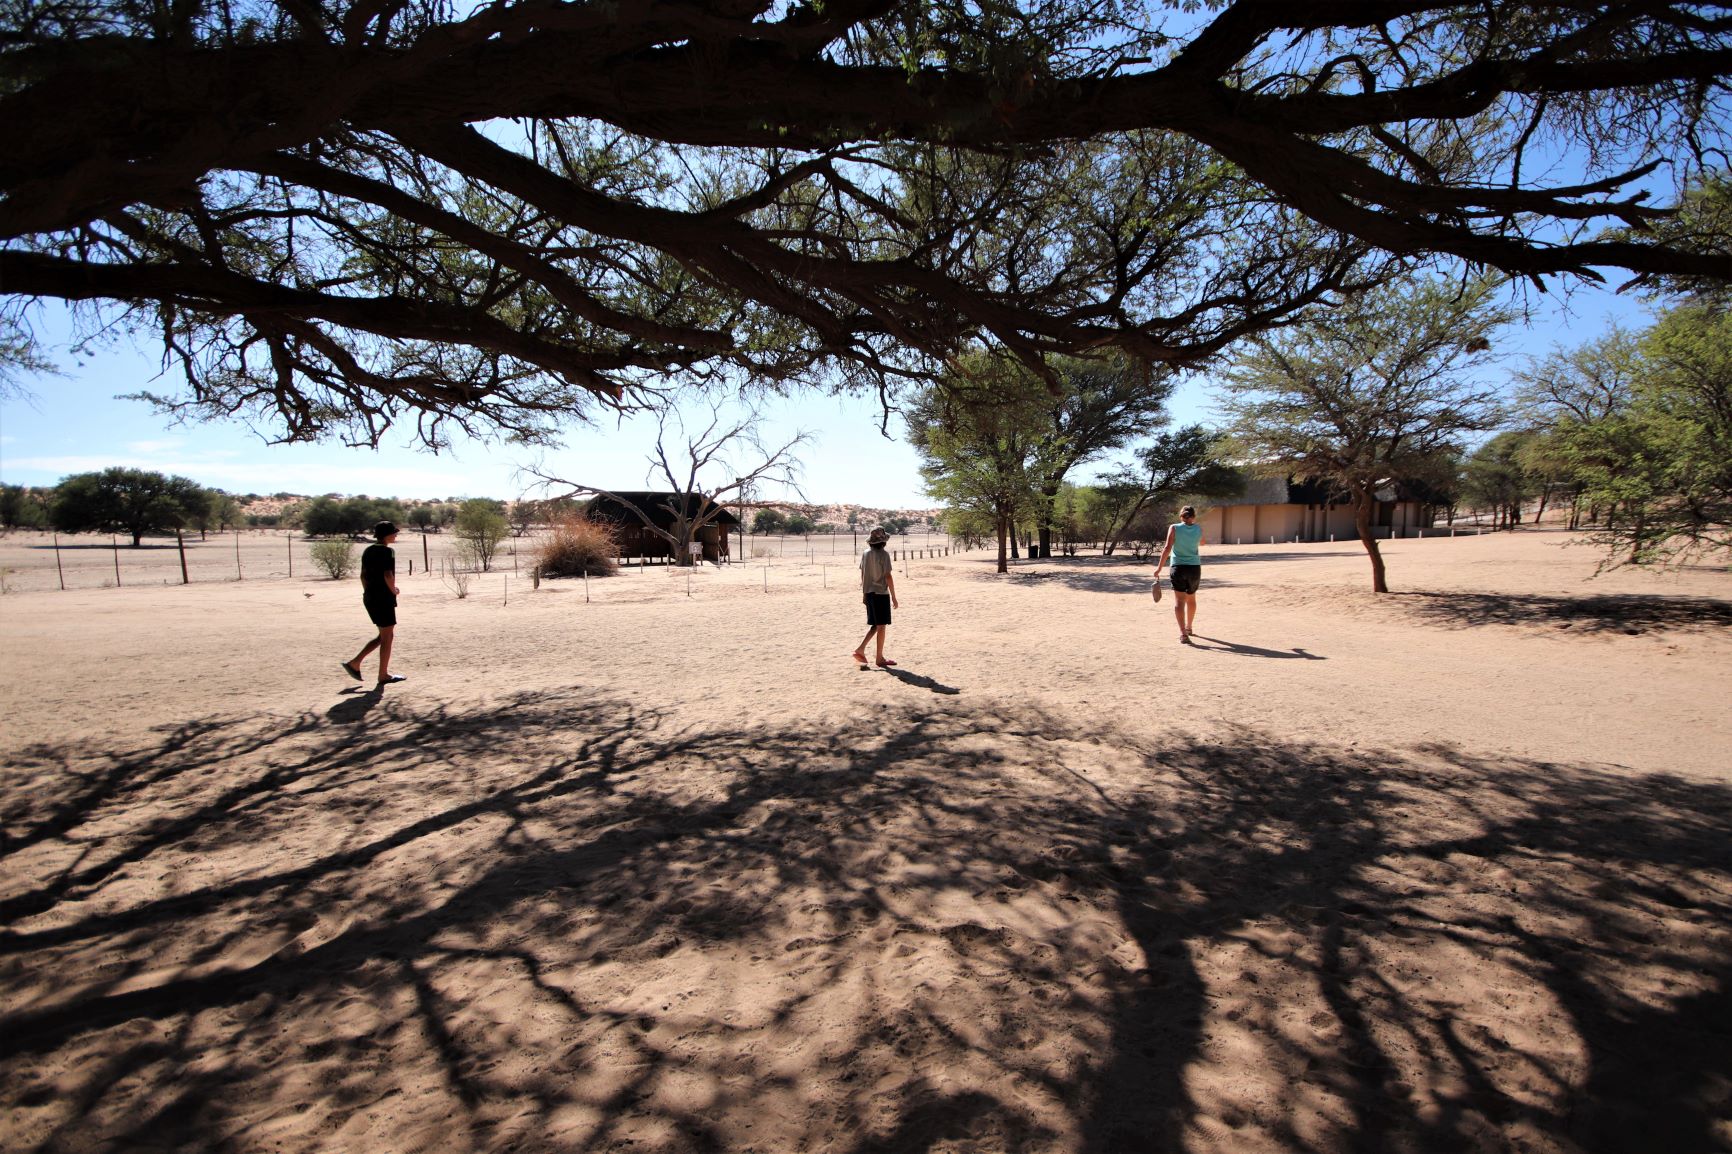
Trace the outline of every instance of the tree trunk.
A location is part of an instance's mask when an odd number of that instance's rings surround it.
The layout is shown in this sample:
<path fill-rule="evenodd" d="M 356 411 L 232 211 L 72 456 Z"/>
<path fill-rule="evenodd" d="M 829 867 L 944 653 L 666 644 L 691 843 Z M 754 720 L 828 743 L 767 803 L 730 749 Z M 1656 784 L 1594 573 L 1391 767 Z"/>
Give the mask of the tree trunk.
<path fill-rule="evenodd" d="M 142 531 L 131 531 L 132 541 L 132 547 L 137 548 L 141 547 Z"/>
<path fill-rule="evenodd" d="M 1009 534 L 1008 519 L 1001 514 L 997 517 L 996 522 L 998 552 L 997 565 L 997 573 L 1008 573 L 1007 542 Z"/>
<path fill-rule="evenodd" d="M 1369 491 L 1355 489 L 1352 498 L 1356 528 L 1362 543 L 1368 554 L 1372 567 L 1374 593 L 1382 594 L 1388 592 L 1385 564 L 1377 541 L 1372 530 L 1372 511 L 1375 507 L 1373 494 Z"/>
<path fill-rule="evenodd" d="M 1535 525 L 1540 522 L 1547 505 L 1550 492 L 1550 484 L 1545 484 L 1542 488 L 1538 507 L 1535 518 Z"/>
<path fill-rule="evenodd" d="M 1042 498 L 1038 534 L 1038 542 L 1041 556 L 1048 559 L 1052 556 L 1051 549 L 1053 537 L 1053 520 L 1059 486 L 1056 482 L 1042 489 Z"/>

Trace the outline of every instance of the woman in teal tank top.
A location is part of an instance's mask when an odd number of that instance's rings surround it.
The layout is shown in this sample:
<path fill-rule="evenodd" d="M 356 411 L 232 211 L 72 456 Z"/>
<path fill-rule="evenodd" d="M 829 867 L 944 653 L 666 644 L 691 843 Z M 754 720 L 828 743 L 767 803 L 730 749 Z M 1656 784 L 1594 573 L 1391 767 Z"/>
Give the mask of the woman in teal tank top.
<path fill-rule="evenodd" d="M 1196 512 L 1194 506 L 1185 506 L 1180 510 L 1181 522 L 1171 525 L 1155 568 L 1154 594 L 1158 601 L 1161 570 L 1170 557 L 1172 561 L 1170 582 L 1175 594 L 1174 610 L 1181 643 L 1189 643 L 1194 627 L 1197 589 L 1200 583 L 1201 563 L 1200 549 L 1205 543 L 1201 526 L 1196 523 Z"/>

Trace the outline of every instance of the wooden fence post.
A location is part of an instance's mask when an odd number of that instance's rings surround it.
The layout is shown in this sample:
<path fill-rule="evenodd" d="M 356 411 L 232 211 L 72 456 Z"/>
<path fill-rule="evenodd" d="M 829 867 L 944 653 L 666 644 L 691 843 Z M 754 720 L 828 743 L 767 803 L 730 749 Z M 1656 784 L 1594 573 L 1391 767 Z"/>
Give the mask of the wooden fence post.
<path fill-rule="evenodd" d="M 183 580 L 183 585 L 191 583 L 189 581 L 185 551 L 182 531 L 178 529 L 176 530 L 177 547 Z"/>
<path fill-rule="evenodd" d="M 293 535 L 291 530 L 287 535 L 288 549 L 288 574 L 292 579 L 293 573 L 293 551 L 292 547 L 293 541 Z"/>
<path fill-rule="evenodd" d="M 116 585 L 117 588 L 121 586 L 121 581 L 120 568 L 118 562 L 118 549 L 117 536 L 111 533 L 111 546 L 113 550 Z"/>
<path fill-rule="evenodd" d="M 64 575 L 61 560 L 61 555 L 58 540 L 57 532 L 54 533 L 54 545 L 57 569 L 57 573 L 59 577 L 59 583 L 61 591 L 65 591 Z"/>
<path fill-rule="evenodd" d="M 237 528 L 235 540 L 235 552 L 237 571 L 237 582 L 243 579 L 241 564 L 240 539 L 240 532 Z"/>

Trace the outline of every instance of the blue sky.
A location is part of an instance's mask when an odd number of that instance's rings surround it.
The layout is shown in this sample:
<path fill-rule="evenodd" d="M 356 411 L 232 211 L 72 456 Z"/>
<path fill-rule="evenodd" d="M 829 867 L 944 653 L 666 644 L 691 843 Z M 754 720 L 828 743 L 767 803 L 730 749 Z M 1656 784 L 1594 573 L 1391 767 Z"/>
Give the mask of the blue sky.
<path fill-rule="evenodd" d="M 610 488 L 643 488 L 655 424 L 647 420 L 571 426 L 560 450 L 543 451 L 466 441 L 439 456 L 410 447 L 408 435 L 392 436 L 377 450 L 328 445 L 270 445 L 264 435 L 236 422 L 173 425 L 145 403 L 118 399 L 118 395 L 146 389 L 172 393 L 175 378 L 160 379 L 157 349 L 122 346 L 74 356 L 63 335 L 43 351 L 67 374 L 26 380 L 27 397 L 0 397 L 0 482 L 49 486 L 68 474 L 120 464 L 182 474 L 202 484 L 235 492 L 361 493 L 416 498 L 479 495 L 514 498 L 527 487 L 519 470 L 533 464 L 564 478 Z M 767 402 L 765 438 L 785 440 L 800 428 L 813 432 L 814 442 L 803 453 L 803 494 L 809 501 L 900 508 L 927 506 L 913 454 L 893 419 L 890 440 L 880 435 L 876 400 L 807 396 Z M 1640 301 L 1583 286 L 1568 296 L 1529 293 L 1535 323 L 1510 330 L 1503 344 L 1505 371 L 1559 343 L 1573 345 L 1599 335 L 1611 318 L 1636 328 L 1648 320 Z M 1205 375 L 1183 382 L 1170 407 L 1176 422 L 1210 421 L 1214 389 Z M 46 306 L 37 332 L 45 337 L 69 331 L 62 309 Z"/>

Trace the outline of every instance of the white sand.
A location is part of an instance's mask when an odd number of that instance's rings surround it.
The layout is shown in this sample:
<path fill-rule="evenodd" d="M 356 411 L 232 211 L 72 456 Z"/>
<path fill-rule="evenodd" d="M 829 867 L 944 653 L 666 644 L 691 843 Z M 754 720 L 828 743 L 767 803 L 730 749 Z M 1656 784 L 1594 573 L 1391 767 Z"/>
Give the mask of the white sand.
<path fill-rule="evenodd" d="M 1551 532 L 1386 543 L 1395 596 L 1375 597 L 1357 544 L 1209 549 L 1194 648 L 1177 645 L 1170 601 L 1150 603 L 1147 566 L 1095 559 L 1028 564 L 1001 578 L 983 553 L 898 566 L 897 675 L 860 671 L 846 656 L 864 630 L 850 556 L 745 566 L 648 571 L 583 585 L 482 577 L 466 601 L 422 573 L 404 579 L 395 670 L 411 679 L 381 696 L 357 691 L 337 668 L 369 634 L 355 582 L 276 578 L 200 583 L 54 590 L 30 538 L 0 543 L 12 593 L 0 599 L 5 775 L 0 782 L 0 1146 L 11 1149 L 886 1151 L 1699 1150 L 1732 1148 L 1732 764 L 1732 573 L 1708 569 L 1588 578 L 1597 556 Z M 262 574 L 281 539 L 247 536 L 246 564 Z"/>

